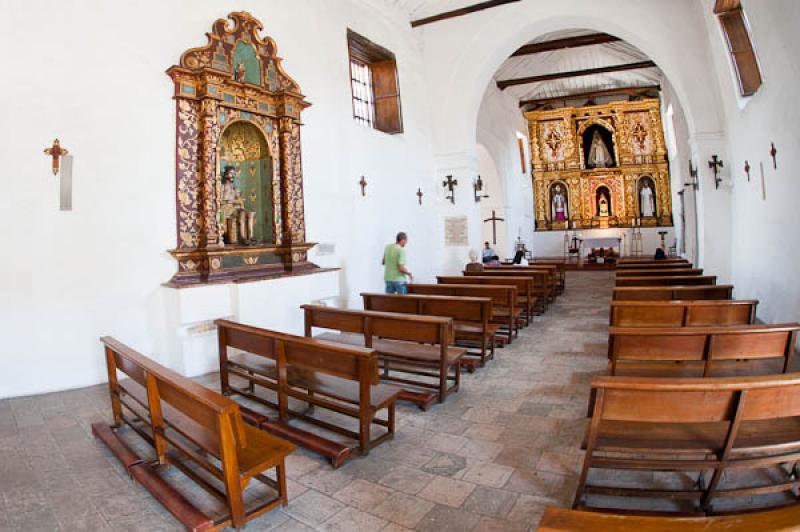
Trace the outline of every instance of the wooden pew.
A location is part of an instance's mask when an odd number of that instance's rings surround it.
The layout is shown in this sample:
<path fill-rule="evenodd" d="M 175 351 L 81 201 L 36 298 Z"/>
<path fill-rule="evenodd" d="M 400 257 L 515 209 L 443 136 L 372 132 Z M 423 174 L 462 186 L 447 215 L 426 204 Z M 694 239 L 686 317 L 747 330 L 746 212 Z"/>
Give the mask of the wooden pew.
<path fill-rule="evenodd" d="M 616 287 L 633 286 L 686 286 L 709 285 L 716 285 L 717 276 L 693 275 L 687 276 L 661 276 L 639 277 L 616 277 Z"/>
<path fill-rule="evenodd" d="M 774 325 L 746 325 L 723 327 L 610 327 L 608 354 L 610 375 L 685 377 L 729 376 L 785 373 L 793 369 L 794 347 L 800 323 Z"/>
<path fill-rule="evenodd" d="M 800 504 L 792 504 L 782 508 L 734 515 L 697 517 L 647 516 L 572 510 L 561 508 L 547 507 L 538 528 L 538 532 L 596 532 L 603 531 L 626 532 L 711 532 L 719 531 L 730 532 L 785 532 L 796 531 L 800 522 Z"/>
<path fill-rule="evenodd" d="M 450 296 L 455 297 L 487 297 L 493 300 L 493 316 L 492 323 L 505 326 L 506 330 L 505 343 L 512 343 L 515 332 L 519 332 L 517 321 L 522 317 L 522 310 L 517 303 L 517 290 L 515 286 L 461 284 L 457 285 L 429 284 L 413 284 L 408 285 L 409 294 Z"/>
<path fill-rule="evenodd" d="M 461 272 L 465 276 L 490 277 L 529 277 L 534 282 L 530 285 L 531 293 L 530 291 L 531 299 L 534 304 L 534 312 L 538 314 L 545 313 L 549 304 L 553 299 L 555 292 L 555 284 L 553 272 L 540 270 L 516 270 L 512 271 L 492 269 L 486 269 L 482 272 Z"/>
<path fill-rule="evenodd" d="M 613 292 L 613 300 L 653 301 L 676 300 L 729 300 L 733 298 L 733 285 L 714 285 L 712 286 L 667 286 L 645 287 L 614 287 Z"/>
<path fill-rule="evenodd" d="M 222 392 L 227 395 L 236 394 L 278 411 L 278 420 L 274 422 L 262 416 L 252 415 L 264 430 L 273 431 L 330 459 L 334 467 L 339 467 L 356 449 L 365 457 L 373 447 L 393 437 L 395 430 L 395 403 L 402 390 L 398 387 L 379 383 L 378 358 L 373 349 L 333 344 L 245 325 L 225 320 L 216 320 L 219 341 L 220 379 Z M 354 431 L 333 421 L 327 421 L 308 413 L 289 409 L 290 398 L 358 420 L 358 430 Z M 293 427 L 289 423 L 294 418 L 356 441 L 356 448 Z M 231 382 L 231 374 L 247 382 L 246 388 Z M 373 424 L 383 429 L 381 434 L 373 440 L 371 430 Z M 258 386 L 273 393 L 266 395 L 259 393 Z M 378 414 L 385 410 L 387 416 L 382 420 Z"/>
<path fill-rule="evenodd" d="M 484 271 L 491 273 L 496 271 L 507 272 L 538 272 L 545 271 L 548 275 L 549 289 L 547 293 L 549 303 L 554 301 L 555 297 L 561 293 L 560 287 L 561 285 L 560 275 L 556 265 L 544 264 L 537 264 L 525 266 L 515 265 L 485 266 Z"/>
<path fill-rule="evenodd" d="M 609 326 L 630 327 L 673 327 L 722 326 L 755 324 L 757 300 L 714 300 L 710 301 L 612 301 Z"/>
<path fill-rule="evenodd" d="M 103 337 L 105 350 L 114 427 L 118 428 L 125 424 L 153 446 L 159 466 L 173 465 L 213 496 L 225 503 L 228 513 L 212 521 L 165 481 L 151 464 L 142 460 L 136 461 L 135 455 L 117 434 L 101 423 L 93 425 L 93 432 L 119 456 L 132 476 L 137 480 L 179 520 L 190 530 L 218 530 L 226 527 L 243 528 L 247 522 L 287 502 L 285 457 L 295 450 L 290 443 L 244 423 L 237 403 L 160 365 L 110 337 Z M 273 489 L 275 494 L 245 503 L 244 492 L 253 478 Z M 275 481 L 264 474 L 273 469 L 277 472 Z M 128 379 L 120 380 L 119 372 L 128 375 Z"/>
<path fill-rule="evenodd" d="M 680 379 L 629 377 L 595 377 L 592 381 L 592 391 L 595 397 L 584 446 L 586 451 L 573 505 L 574 509 L 598 508 L 587 498 L 592 495 L 616 496 L 621 503 L 636 496 L 694 503 L 694 507 L 682 509 L 693 515 L 714 513 L 713 505 L 720 497 L 729 500 L 744 499 L 746 504 L 765 502 L 749 498 L 770 493 L 792 492 L 797 486 L 795 466 L 800 456 L 800 373 L 755 377 Z M 606 483 L 599 479 L 587 480 L 591 469 L 613 471 L 660 472 L 659 485 L 622 486 L 618 483 Z M 771 475 L 759 475 L 760 485 L 742 486 L 723 474 L 728 471 L 749 472 L 770 470 Z M 663 488 L 666 473 L 676 473 L 674 481 L 686 481 L 686 473 L 701 472 L 699 482 L 687 482 L 684 487 Z M 783 470 L 781 464 L 790 464 L 790 471 Z M 601 478 L 614 478 L 607 472 Z"/>
<path fill-rule="evenodd" d="M 686 259 L 680 258 L 672 258 L 657 260 L 652 257 L 625 257 L 618 259 L 617 264 L 625 266 L 639 264 L 651 265 L 653 264 L 657 265 L 666 264 L 687 264 L 690 262 Z"/>
<path fill-rule="evenodd" d="M 317 337 L 323 340 L 351 345 L 358 345 L 375 349 L 380 359 L 383 380 L 437 391 L 437 395 L 403 393 L 400 398 L 413 401 L 424 410 L 437 396 L 440 403 L 444 402 L 448 395 L 459 390 L 461 376 L 460 367 L 466 349 L 454 346 L 454 328 L 452 319 L 443 317 L 410 315 L 334 308 L 317 305 L 302 305 L 305 315 L 305 336 L 312 337 L 313 327 L 334 330 L 341 333 L 325 333 Z M 424 377 L 437 379 L 435 384 L 412 377 Z M 399 373 L 407 376 L 402 378 L 392 374 Z"/>
<path fill-rule="evenodd" d="M 448 317 L 453 319 L 456 341 L 473 345 L 476 341 L 478 348 L 477 359 L 461 359 L 472 372 L 476 364 L 483 368 L 487 360 L 494 358 L 495 335 L 499 329 L 499 325 L 491 323 L 493 315 L 492 298 L 452 297 L 433 295 L 392 295 L 372 293 L 361 293 L 364 309 L 370 311 Z"/>
<path fill-rule="evenodd" d="M 647 268 L 643 269 L 621 269 L 616 271 L 616 278 L 625 277 L 667 276 L 698 276 L 703 275 L 703 269 L 693 268 Z"/>
<path fill-rule="evenodd" d="M 558 294 L 560 295 L 564 292 L 566 285 L 566 264 L 564 260 L 558 259 L 548 259 L 544 258 L 538 259 L 529 260 L 529 265 L 535 266 L 542 265 L 555 265 L 558 273 L 559 287 Z"/>
<path fill-rule="evenodd" d="M 524 276 L 512 277 L 473 275 L 463 276 L 436 276 L 437 283 L 445 285 L 458 285 L 469 284 L 480 285 L 511 286 L 516 288 L 517 294 L 517 302 L 522 311 L 522 323 L 527 326 L 531 322 L 537 306 L 533 278 L 529 276 Z"/>

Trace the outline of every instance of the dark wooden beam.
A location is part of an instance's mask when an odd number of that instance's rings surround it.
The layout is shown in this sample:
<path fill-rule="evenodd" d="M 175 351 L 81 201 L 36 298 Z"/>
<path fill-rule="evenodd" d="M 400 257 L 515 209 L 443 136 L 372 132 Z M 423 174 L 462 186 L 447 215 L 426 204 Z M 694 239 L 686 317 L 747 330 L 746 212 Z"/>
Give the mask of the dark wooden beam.
<path fill-rule="evenodd" d="M 543 42 L 524 45 L 512 54 L 513 57 L 528 55 L 544 52 L 602 44 L 620 41 L 620 38 L 604 33 L 596 33 L 592 34 L 552 40 Z"/>
<path fill-rule="evenodd" d="M 540 106 L 575 99 L 588 99 L 605 96 L 622 95 L 638 95 L 647 93 L 653 91 L 661 91 L 660 85 L 650 85 L 648 86 L 633 86 L 583 92 L 579 93 L 567 94 L 560 96 L 537 99 L 533 99 L 523 100 L 519 102 L 520 107 L 531 106 Z"/>
<path fill-rule="evenodd" d="M 491 0 L 472 5 L 462 8 L 423 18 L 411 21 L 412 28 L 448 19 L 459 17 L 487 9 L 511 3 L 518 2 L 522 0 Z"/>
<path fill-rule="evenodd" d="M 552 80 L 584 76 L 623 71 L 656 67 L 657 65 L 651 60 L 640 62 L 581 70 L 555 73 L 505 80 L 496 81 L 499 89 L 503 90 L 511 86 L 520 85 Z"/>

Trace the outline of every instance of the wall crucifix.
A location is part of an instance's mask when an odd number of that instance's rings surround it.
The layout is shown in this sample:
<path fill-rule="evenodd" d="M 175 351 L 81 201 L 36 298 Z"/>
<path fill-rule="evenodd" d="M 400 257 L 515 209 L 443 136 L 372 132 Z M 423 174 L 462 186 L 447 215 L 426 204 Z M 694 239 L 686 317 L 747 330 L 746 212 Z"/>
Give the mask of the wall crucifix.
<path fill-rule="evenodd" d="M 361 188 L 361 193 L 363 198 L 366 194 L 366 188 L 368 183 L 367 182 L 364 176 L 361 176 L 361 178 L 358 184 Z"/>
<path fill-rule="evenodd" d="M 716 189 L 719 189 L 719 185 L 722 181 L 722 178 L 719 177 L 719 169 L 724 167 L 723 161 L 716 155 L 712 155 L 712 160 L 708 162 L 709 168 L 713 170 L 714 174 L 715 185 Z"/>
<path fill-rule="evenodd" d="M 750 173 L 751 167 L 748 160 L 745 161 L 744 169 L 747 177 L 747 181 L 750 182 L 751 178 Z"/>
<path fill-rule="evenodd" d="M 771 143 L 771 147 L 770 154 L 773 160 L 773 166 L 776 171 L 777 169 L 777 159 L 776 161 L 777 150 L 774 143 Z"/>
<path fill-rule="evenodd" d="M 416 194 L 418 198 L 419 205 L 422 205 L 422 200 L 424 195 L 420 188 L 418 188 L 418 190 Z"/>
<path fill-rule="evenodd" d="M 56 138 L 53 142 L 52 146 L 44 150 L 44 153 L 52 158 L 52 171 L 54 175 L 58 175 L 60 167 L 60 158 L 68 154 L 68 150 L 65 149 L 60 146 L 60 141 Z"/>
<path fill-rule="evenodd" d="M 453 175 L 448 175 L 446 180 L 443 181 L 443 186 L 449 190 L 449 195 L 444 198 L 450 200 L 452 204 L 455 204 L 454 187 L 458 185 L 457 179 L 453 179 Z"/>
<path fill-rule="evenodd" d="M 495 246 L 497 242 L 496 239 L 496 223 L 499 221 L 505 221 L 504 219 L 496 216 L 496 211 L 492 209 L 492 217 L 484 220 L 484 223 L 492 222 L 492 237 L 493 243 Z"/>

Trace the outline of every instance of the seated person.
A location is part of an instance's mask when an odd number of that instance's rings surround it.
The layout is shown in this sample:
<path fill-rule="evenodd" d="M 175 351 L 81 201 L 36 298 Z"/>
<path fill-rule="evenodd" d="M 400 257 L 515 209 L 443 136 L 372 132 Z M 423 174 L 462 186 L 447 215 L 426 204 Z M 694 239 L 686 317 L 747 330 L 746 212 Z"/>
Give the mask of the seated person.
<path fill-rule="evenodd" d="M 656 251 L 654 256 L 654 260 L 665 260 L 667 257 L 663 249 L 664 248 L 659 247 Z"/>
<path fill-rule="evenodd" d="M 468 272 L 479 271 L 483 271 L 485 265 L 481 262 L 478 262 L 478 254 L 474 249 L 469 251 L 469 258 L 470 262 L 466 265 L 464 269 Z M 483 262 L 486 262 L 485 257 Z"/>
<path fill-rule="evenodd" d="M 489 262 L 497 257 L 495 250 L 491 246 L 487 240 L 484 245 L 485 246 L 482 252 L 482 262 L 485 263 Z"/>

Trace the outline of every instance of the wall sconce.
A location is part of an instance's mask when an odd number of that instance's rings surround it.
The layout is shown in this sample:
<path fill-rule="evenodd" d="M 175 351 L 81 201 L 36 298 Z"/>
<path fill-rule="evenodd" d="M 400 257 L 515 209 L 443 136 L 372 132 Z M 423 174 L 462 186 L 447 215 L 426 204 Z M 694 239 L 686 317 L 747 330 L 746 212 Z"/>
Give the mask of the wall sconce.
<path fill-rule="evenodd" d="M 698 169 L 694 167 L 691 158 L 689 160 L 689 175 L 690 177 L 689 182 L 684 183 L 684 187 L 688 187 L 691 186 L 696 192 L 699 188 L 698 173 Z"/>
<path fill-rule="evenodd" d="M 477 180 L 473 181 L 474 200 L 476 203 L 480 202 L 482 198 L 489 198 L 488 194 L 481 194 L 483 191 L 484 184 L 480 175 L 478 175 Z"/>
<path fill-rule="evenodd" d="M 449 190 L 449 195 L 445 196 L 445 200 L 450 200 L 452 204 L 455 204 L 454 187 L 458 185 L 458 181 L 453 179 L 453 175 L 448 175 L 446 180 L 443 183 L 443 187 Z"/>

